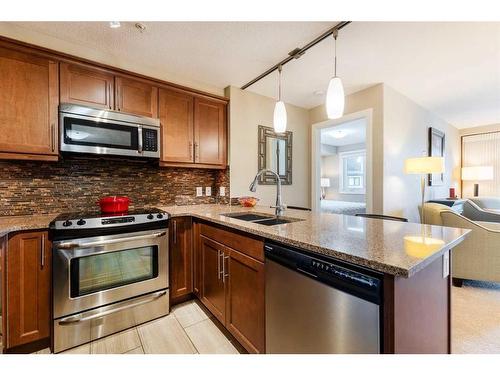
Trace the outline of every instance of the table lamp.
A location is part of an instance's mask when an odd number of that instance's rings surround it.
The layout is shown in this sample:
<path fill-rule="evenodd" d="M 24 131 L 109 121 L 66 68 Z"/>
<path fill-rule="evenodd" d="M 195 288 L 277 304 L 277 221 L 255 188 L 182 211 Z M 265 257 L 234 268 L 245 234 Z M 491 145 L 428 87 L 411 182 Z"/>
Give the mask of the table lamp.
<path fill-rule="evenodd" d="M 479 185 L 477 181 L 493 180 L 493 166 L 472 166 L 470 167 L 463 167 L 461 171 L 462 179 L 464 181 L 474 181 L 474 197 L 478 197 L 479 191 Z"/>
<path fill-rule="evenodd" d="M 435 173 L 443 173 L 445 168 L 444 167 L 444 157 L 421 157 L 417 158 L 410 158 L 405 160 L 405 174 L 421 174 L 421 192 L 422 196 L 421 213 L 421 223 L 425 225 L 424 214 L 424 209 L 425 193 L 426 181 L 428 174 Z"/>
<path fill-rule="evenodd" d="M 321 195 L 322 199 L 325 199 L 326 194 L 325 189 L 326 187 L 330 187 L 330 179 L 328 178 L 321 178 Z"/>

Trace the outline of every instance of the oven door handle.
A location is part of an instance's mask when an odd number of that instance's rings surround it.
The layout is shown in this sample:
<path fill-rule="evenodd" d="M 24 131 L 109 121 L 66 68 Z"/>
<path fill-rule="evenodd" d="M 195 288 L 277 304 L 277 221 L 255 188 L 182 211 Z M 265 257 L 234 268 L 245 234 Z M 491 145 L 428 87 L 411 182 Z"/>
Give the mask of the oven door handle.
<path fill-rule="evenodd" d="M 161 232 L 157 232 L 152 234 L 143 235 L 139 236 L 131 236 L 127 237 L 108 240 L 91 242 L 75 243 L 77 242 L 68 242 L 56 244 L 55 247 L 57 249 L 65 250 L 81 248 L 86 248 L 100 246 L 110 244 L 139 240 L 154 238 L 161 237 L 167 234 L 166 230 Z"/>
<path fill-rule="evenodd" d="M 114 309 L 109 310 L 99 313 L 87 316 L 85 316 L 81 313 L 65 318 L 58 322 L 58 324 L 63 326 L 77 324 L 87 321 L 107 316 L 124 310 L 142 305 L 156 300 L 162 297 L 167 294 L 167 291 L 161 291 L 153 294 L 153 296 L 139 301 L 121 306 Z"/>

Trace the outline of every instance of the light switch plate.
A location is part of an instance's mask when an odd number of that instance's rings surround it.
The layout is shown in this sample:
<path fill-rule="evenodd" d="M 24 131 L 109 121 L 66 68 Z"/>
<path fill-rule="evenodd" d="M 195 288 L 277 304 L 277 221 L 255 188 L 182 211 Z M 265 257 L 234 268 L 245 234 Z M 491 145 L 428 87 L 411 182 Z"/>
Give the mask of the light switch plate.
<path fill-rule="evenodd" d="M 207 196 L 211 196 L 212 194 L 212 190 L 210 186 L 207 186 L 205 189 L 205 195 Z"/>
<path fill-rule="evenodd" d="M 203 188 L 201 187 L 196 187 L 196 196 L 199 197 L 203 196 Z"/>
<path fill-rule="evenodd" d="M 443 255 L 443 278 L 445 278 L 449 276 L 450 272 L 450 262 L 449 251 L 444 254 Z"/>
<path fill-rule="evenodd" d="M 225 187 L 220 187 L 219 192 L 219 194 L 221 197 L 226 195 Z"/>

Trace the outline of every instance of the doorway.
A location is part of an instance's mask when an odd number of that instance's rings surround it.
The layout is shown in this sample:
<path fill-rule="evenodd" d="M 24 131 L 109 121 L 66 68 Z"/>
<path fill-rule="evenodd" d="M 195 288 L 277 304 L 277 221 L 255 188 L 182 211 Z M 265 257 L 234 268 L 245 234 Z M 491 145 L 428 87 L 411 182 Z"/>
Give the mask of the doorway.
<path fill-rule="evenodd" d="M 311 206 L 314 211 L 326 213 L 346 214 L 351 215 L 372 211 L 372 110 L 370 109 L 343 116 L 339 119 L 326 121 L 312 125 L 312 163 Z"/>

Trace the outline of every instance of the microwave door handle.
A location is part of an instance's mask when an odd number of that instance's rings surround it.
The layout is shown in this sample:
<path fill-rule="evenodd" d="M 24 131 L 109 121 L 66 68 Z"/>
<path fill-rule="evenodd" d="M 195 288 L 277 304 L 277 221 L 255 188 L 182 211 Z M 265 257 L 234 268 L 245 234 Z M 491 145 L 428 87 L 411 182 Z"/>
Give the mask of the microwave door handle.
<path fill-rule="evenodd" d="M 143 145 L 142 126 L 138 126 L 138 153 L 143 153 Z"/>
<path fill-rule="evenodd" d="M 131 236 L 115 239 L 101 241 L 85 242 L 80 243 L 72 242 L 66 242 L 55 245 L 56 250 L 69 250 L 73 249 L 94 247 L 99 246 L 123 242 L 139 240 L 155 238 L 160 237 L 166 235 L 166 231 L 161 231 L 163 232 L 158 232 L 151 234 L 136 236 Z"/>

